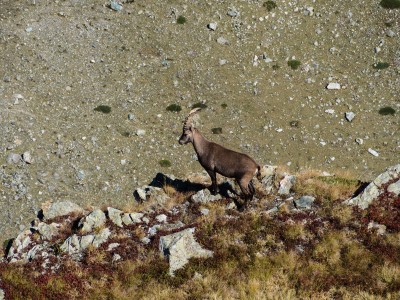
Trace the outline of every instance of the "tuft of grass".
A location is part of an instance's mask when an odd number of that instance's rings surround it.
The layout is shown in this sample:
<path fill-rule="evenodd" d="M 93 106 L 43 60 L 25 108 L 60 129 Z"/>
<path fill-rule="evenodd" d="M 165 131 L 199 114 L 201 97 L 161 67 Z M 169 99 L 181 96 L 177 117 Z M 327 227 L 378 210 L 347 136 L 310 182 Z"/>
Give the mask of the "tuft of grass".
<path fill-rule="evenodd" d="M 198 102 L 192 105 L 192 109 L 196 108 L 200 108 L 203 109 L 207 108 L 207 105 L 201 102 Z"/>
<path fill-rule="evenodd" d="M 181 106 L 177 104 L 173 104 L 169 105 L 166 109 L 167 111 L 174 112 L 178 112 L 182 110 Z"/>
<path fill-rule="evenodd" d="M 264 6 L 267 10 L 269 12 L 276 8 L 277 7 L 277 3 L 276 5 L 275 1 L 267 1 L 263 3 L 263 8 Z"/>
<path fill-rule="evenodd" d="M 177 22 L 179 24 L 185 24 L 187 20 L 186 19 L 184 16 L 180 15 L 179 17 L 178 15 Z"/>
<path fill-rule="evenodd" d="M 159 161 L 159 165 L 162 167 L 171 167 L 171 165 L 172 165 L 170 161 L 166 159 L 163 159 Z"/>
<path fill-rule="evenodd" d="M 217 128 L 212 128 L 211 130 L 213 134 L 222 134 L 222 128 L 220 127 L 215 127 Z"/>
<path fill-rule="evenodd" d="M 380 108 L 378 112 L 379 112 L 380 115 L 394 115 L 396 112 L 397 111 L 393 108 L 389 106 L 384 107 Z"/>
<path fill-rule="evenodd" d="M 111 111 L 111 107 L 106 105 L 101 105 L 97 106 L 94 110 L 94 111 L 101 112 L 105 114 L 109 114 Z"/>
<path fill-rule="evenodd" d="M 293 70 L 297 70 L 300 67 L 301 63 L 300 61 L 296 60 L 289 60 L 287 63 L 289 67 Z"/>
<path fill-rule="evenodd" d="M 385 62 L 379 62 L 374 64 L 373 63 L 373 68 L 379 70 L 385 69 L 389 67 L 390 66 L 389 63 Z"/>
<path fill-rule="evenodd" d="M 382 0 L 380 3 L 380 4 L 383 8 L 390 9 L 399 9 L 400 7 L 400 0 Z"/>
<path fill-rule="evenodd" d="M 275 71 L 279 69 L 280 69 L 280 68 L 279 64 L 274 64 L 273 66 L 272 64 L 272 69 Z"/>
<path fill-rule="evenodd" d="M 228 105 L 226 103 L 222 103 L 221 106 L 222 108 L 226 109 Z"/>

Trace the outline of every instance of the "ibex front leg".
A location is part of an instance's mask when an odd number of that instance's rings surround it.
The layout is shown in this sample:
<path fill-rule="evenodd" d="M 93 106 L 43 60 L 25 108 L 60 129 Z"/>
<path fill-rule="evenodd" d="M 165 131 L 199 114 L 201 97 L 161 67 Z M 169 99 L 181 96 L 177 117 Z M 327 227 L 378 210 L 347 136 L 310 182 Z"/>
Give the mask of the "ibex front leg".
<path fill-rule="evenodd" d="M 211 188 L 211 192 L 214 196 L 215 195 L 219 192 L 218 191 L 216 176 L 216 172 L 212 170 L 206 170 L 210 177 L 212 182 Z"/>

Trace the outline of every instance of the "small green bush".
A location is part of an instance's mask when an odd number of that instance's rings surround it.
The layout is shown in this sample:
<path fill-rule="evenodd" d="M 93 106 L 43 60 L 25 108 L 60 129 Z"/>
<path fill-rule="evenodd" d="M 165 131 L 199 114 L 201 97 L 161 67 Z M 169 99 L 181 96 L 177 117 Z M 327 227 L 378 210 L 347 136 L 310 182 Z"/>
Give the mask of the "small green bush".
<path fill-rule="evenodd" d="M 281 67 L 277 64 L 274 64 L 272 67 L 272 69 L 276 71 L 277 70 Z"/>
<path fill-rule="evenodd" d="M 173 104 L 169 105 L 166 109 L 168 111 L 174 112 L 178 112 L 182 110 L 181 106 L 177 104 Z"/>
<path fill-rule="evenodd" d="M 179 17 L 178 15 L 177 22 L 179 24 L 185 24 L 186 22 L 186 18 L 184 16 L 180 15 Z"/>
<path fill-rule="evenodd" d="M 382 0 L 380 3 L 380 4 L 383 8 L 390 9 L 399 9 L 400 7 L 400 0 Z"/>
<path fill-rule="evenodd" d="M 379 110 L 379 114 L 382 115 L 394 115 L 396 112 L 397 111 L 393 108 L 389 106 L 385 106 L 387 107 L 383 107 Z"/>
<path fill-rule="evenodd" d="M 203 103 L 199 102 L 197 103 L 196 103 L 192 105 L 192 109 L 196 108 L 200 108 L 203 109 L 207 108 L 207 105 Z"/>
<path fill-rule="evenodd" d="M 225 109 L 225 107 L 226 109 L 228 105 L 225 103 L 223 103 L 222 102 L 221 107 Z"/>
<path fill-rule="evenodd" d="M 388 68 L 390 66 L 389 63 L 385 62 L 380 62 L 373 64 L 373 68 L 379 70 Z"/>
<path fill-rule="evenodd" d="M 291 69 L 295 70 L 298 69 L 301 64 L 301 62 L 297 60 L 290 60 L 288 61 L 288 65 Z"/>
<path fill-rule="evenodd" d="M 222 132 L 222 128 L 220 127 L 216 127 L 218 128 L 212 128 L 211 130 L 213 134 L 221 134 Z"/>
<path fill-rule="evenodd" d="M 107 114 L 111 112 L 111 107 L 106 105 L 101 105 L 97 106 L 94 110 L 95 111 L 101 112 Z"/>
<path fill-rule="evenodd" d="M 160 166 L 163 167 L 171 167 L 171 165 L 172 165 L 170 161 L 166 159 L 163 159 L 159 161 Z"/>
<path fill-rule="evenodd" d="M 268 11 L 270 12 L 271 11 L 277 7 L 277 4 L 273 1 L 267 1 L 263 3 L 263 5 L 267 10 Z"/>

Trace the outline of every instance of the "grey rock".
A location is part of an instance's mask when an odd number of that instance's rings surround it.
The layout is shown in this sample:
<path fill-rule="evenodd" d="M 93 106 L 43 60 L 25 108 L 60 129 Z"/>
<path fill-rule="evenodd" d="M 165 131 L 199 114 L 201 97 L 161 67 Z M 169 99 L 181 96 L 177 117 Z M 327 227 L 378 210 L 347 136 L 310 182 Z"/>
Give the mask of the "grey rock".
<path fill-rule="evenodd" d="M 205 208 L 201 208 L 200 210 L 201 214 L 205 216 L 209 214 L 209 209 Z"/>
<path fill-rule="evenodd" d="M 263 188 L 267 193 L 271 193 L 275 186 L 274 185 L 276 174 L 276 172 L 277 166 L 264 165 L 260 170 L 261 183 Z"/>
<path fill-rule="evenodd" d="M 120 261 L 122 258 L 119 254 L 115 253 L 112 258 L 112 263 L 114 263 Z"/>
<path fill-rule="evenodd" d="M 379 155 L 379 153 L 375 150 L 371 148 L 368 148 L 368 152 L 372 155 L 376 157 L 380 156 Z"/>
<path fill-rule="evenodd" d="M 384 235 L 386 232 L 386 226 L 382 224 L 379 224 L 375 222 L 371 221 L 368 225 L 368 227 L 366 227 L 370 230 L 373 229 L 377 229 L 376 230 L 377 235 Z"/>
<path fill-rule="evenodd" d="M 37 231 L 38 231 L 42 238 L 42 239 L 49 240 L 58 233 L 58 231 L 61 226 L 60 224 L 54 223 L 49 224 L 42 222 L 40 222 L 37 227 Z"/>
<path fill-rule="evenodd" d="M 32 242 L 31 238 L 31 234 L 32 234 L 30 230 L 26 230 L 21 232 L 20 232 L 16 238 L 14 240 L 7 254 L 7 258 L 12 260 L 10 261 L 15 261 L 22 257 L 23 255 L 23 250 L 27 248 L 31 243 Z"/>
<path fill-rule="evenodd" d="M 213 31 L 215 31 L 217 27 L 217 23 L 213 22 L 211 24 L 210 22 L 207 26 L 207 28 L 208 28 Z"/>
<path fill-rule="evenodd" d="M 296 177 L 293 175 L 286 175 L 280 182 L 279 191 L 278 189 L 278 194 L 283 195 L 289 195 L 290 191 L 294 184 L 296 180 Z"/>
<path fill-rule="evenodd" d="M 168 200 L 171 198 L 160 188 L 152 186 L 145 186 L 141 188 L 137 188 L 133 193 L 136 200 L 140 202 L 147 201 L 150 197 L 155 199 L 157 203 L 162 205 L 163 204 Z"/>
<path fill-rule="evenodd" d="M 103 243 L 106 242 L 111 234 L 111 230 L 110 232 L 109 228 L 103 228 L 95 237 L 93 241 L 93 246 L 97 248 L 98 247 Z"/>
<path fill-rule="evenodd" d="M 158 215 L 154 218 L 160 223 L 165 223 L 167 220 L 167 216 L 164 214 L 159 214 L 161 215 Z"/>
<path fill-rule="evenodd" d="M 11 164 L 15 164 L 21 161 L 21 155 L 14 153 L 10 153 L 7 157 L 6 159 L 7 163 Z"/>
<path fill-rule="evenodd" d="M 356 205 L 362 209 L 366 209 L 380 194 L 384 192 L 381 188 L 383 185 L 394 179 L 398 179 L 400 176 L 400 164 L 387 168 L 385 172 L 376 177 L 374 181 L 372 182 L 357 196 L 344 201 L 345 204 L 352 205 Z"/>
<path fill-rule="evenodd" d="M 98 209 L 95 209 L 88 215 L 80 220 L 78 227 L 80 227 L 82 233 L 87 233 L 91 232 L 96 229 L 101 227 L 105 224 L 106 220 L 106 218 L 105 214 L 102 210 Z"/>
<path fill-rule="evenodd" d="M 346 120 L 350 122 L 352 122 L 353 118 L 354 120 L 355 114 L 352 112 L 346 112 L 345 115 Z"/>
<path fill-rule="evenodd" d="M 341 89 L 341 85 L 338 83 L 332 82 L 330 83 L 325 87 L 329 90 L 339 90 Z"/>
<path fill-rule="evenodd" d="M 134 120 L 135 118 L 135 116 L 131 113 L 129 113 L 128 116 L 128 120 Z"/>
<path fill-rule="evenodd" d="M 108 212 L 108 215 L 110 220 L 115 224 L 120 227 L 123 227 L 122 219 L 122 215 L 125 213 L 123 211 L 110 207 L 107 208 Z"/>
<path fill-rule="evenodd" d="M 141 219 L 144 215 L 143 213 L 139 213 L 135 212 L 136 213 L 130 213 L 129 215 L 130 217 L 134 224 L 135 223 L 141 223 L 142 221 L 142 219 Z"/>
<path fill-rule="evenodd" d="M 233 17 L 238 17 L 240 14 L 238 10 L 234 7 L 232 7 L 228 9 L 227 14 L 228 16 Z"/>
<path fill-rule="evenodd" d="M 123 7 L 122 6 L 121 4 L 113 0 L 111 0 L 110 3 L 110 8 L 115 11 L 121 11 Z"/>
<path fill-rule="evenodd" d="M 130 213 L 123 213 L 121 218 L 122 222 L 124 225 L 128 225 L 133 224 L 133 222 L 129 214 Z"/>
<path fill-rule="evenodd" d="M 311 209 L 311 207 L 315 200 L 315 197 L 311 196 L 303 196 L 298 199 L 294 200 L 293 202 L 296 208 L 301 209 Z"/>
<path fill-rule="evenodd" d="M 175 271 L 183 267 L 188 262 L 190 258 L 207 258 L 213 256 L 213 252 L 209 250 L 202 248 L 200 244 L 198 244 L 193 235 L 195 228 L 189 228 L 182 231 L 162 237 L 160 238 L 159 247 L 160 252 L 169 259 L 169 274 L 173 277 Z"/>
<path fill-rule="evenodd" d="M 4 300 L 5 298 L 5 294 L 3 290 L 1 288 L 0 291 L 0 300 Z"/>
<path fill-rule="evenodd" d="M 387 191 L 395 194 L 396 195 L 400 195 L 400 179 L 397 180 L 397 181 L 393 183 L 388 186 Z"/>
<path fill-rule="evenodd" d="M 118 243 L 112 243 L 108 245 L 107 251 L 111 251 L 116 248 L 121 244 Z"/>
<path fill-rule="evenodd" d="M 62 202 L 49 203 L 51 204 L 47 203 L 42 204 L 42 208 L 44 217 L 47 219 L 51 219 L 57 217 L 68 215 L 73 213 L 82 214 L 84 213 L 84 209 L 82 208 L 78 205 L 72 202 L 68 201 L 60 201 Z"/>
<path fill-rule="evenodd" d="M 191 197 L 192 201 L 196 203 L 203 203 L 203 204 L 214 201 L 222 199 L 221 195 L 219 194 L 215 195 L 211 195 L 211 193 L 208 189 L 204 189 L 199 191 Z"/>
<path fill-rule="evenodd" d="M 33 158 L 31 156 L 30 152 L 27 151 L 22 154 L 22 159 L 25 163 L 29 164 L 33 163 Z"/>
<path fill-rule="evenodd" d="M 217 43 L 218 43 L 222 45 L 228 45 L 229 43 L 229 41 L 223 37 L 219 37 L 218 39 L 217 37 Z"/>

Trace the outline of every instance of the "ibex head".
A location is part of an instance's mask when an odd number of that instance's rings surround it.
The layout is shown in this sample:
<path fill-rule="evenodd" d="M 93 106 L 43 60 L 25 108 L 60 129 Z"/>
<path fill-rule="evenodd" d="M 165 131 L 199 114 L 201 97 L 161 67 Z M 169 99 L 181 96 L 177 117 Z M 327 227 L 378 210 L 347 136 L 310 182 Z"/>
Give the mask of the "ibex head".
<path fill-rule="evenodd" d="M 186 144 L 190 142 L 193 142 L 193 130 L 192 132 L 193 127 L 192 120 L 193 116 L 201 110 L 201 108 L 196 108 L 192 110 L 191 110 L 188 115 L 185 119 L 183 123 L 183 132 L 179 140 L 179 143 L 182 145 Z"/>

